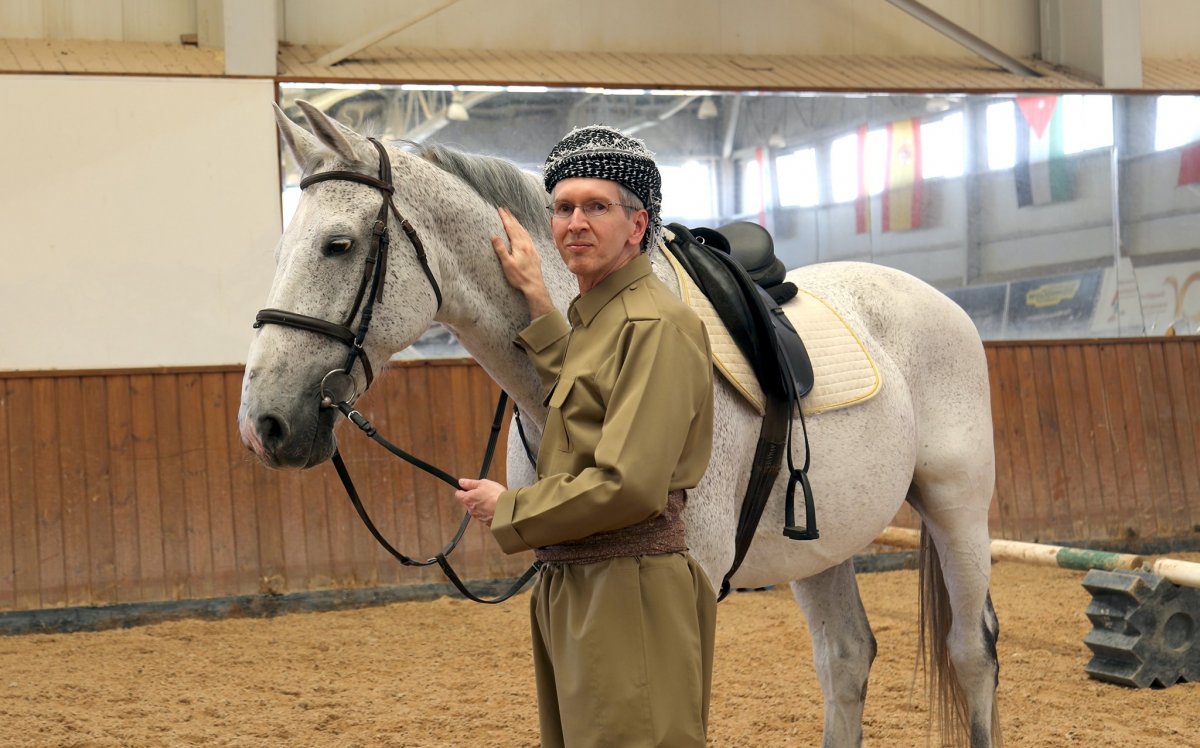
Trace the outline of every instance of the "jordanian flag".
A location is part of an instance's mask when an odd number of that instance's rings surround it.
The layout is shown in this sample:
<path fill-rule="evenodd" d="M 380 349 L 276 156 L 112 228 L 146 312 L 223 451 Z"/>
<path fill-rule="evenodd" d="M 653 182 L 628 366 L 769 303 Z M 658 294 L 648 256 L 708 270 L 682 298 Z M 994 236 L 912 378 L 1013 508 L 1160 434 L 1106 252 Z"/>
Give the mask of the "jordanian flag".
<path fill-rule="evenodd" d="M 1048 204 L 1072 199 L 1074 192 L 1073 166 L 1064 156 L 1063 108 L 1058 96 L 1028 96 L 1016 98 L 1016 122 L 1017 144 L 1016 164 L 1014 169 L 1018 207 Z"/>

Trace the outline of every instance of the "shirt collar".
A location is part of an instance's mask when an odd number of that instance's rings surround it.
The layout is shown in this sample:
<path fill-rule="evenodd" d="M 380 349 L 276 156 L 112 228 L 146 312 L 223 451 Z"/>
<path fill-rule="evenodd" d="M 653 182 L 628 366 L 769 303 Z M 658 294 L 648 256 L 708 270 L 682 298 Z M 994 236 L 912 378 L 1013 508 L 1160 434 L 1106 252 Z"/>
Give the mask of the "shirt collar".
<path fill-rule="evenodd" d="M 572 302 L 568 311 L 568 316 L 573 325 L 589 325 L 602 308 L 630 285 L 653 272 L 649 257 L 644 252 L 612 273 L 585 294 L 576 297 Z"/>

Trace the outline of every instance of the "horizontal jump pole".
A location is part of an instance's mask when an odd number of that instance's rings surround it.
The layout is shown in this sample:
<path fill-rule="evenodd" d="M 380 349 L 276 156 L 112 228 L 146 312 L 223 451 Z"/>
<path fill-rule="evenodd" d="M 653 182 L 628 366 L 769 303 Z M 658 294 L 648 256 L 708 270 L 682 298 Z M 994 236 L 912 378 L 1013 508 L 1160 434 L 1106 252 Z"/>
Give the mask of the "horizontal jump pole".
<path fill-rule="evenodd" d="M 991 557 L 993 561 L 1005 560 L 1042 566 L 1055 566 L 1066 569 L 1085 571 L 1094 569 L 1109 570 L 1143 570 L 1152 572 L 1178 585 L 1193 588 L 1200 588 L 1200 564 L 1167 558 L 1152 560 L 1142 556 L 1027 542 L 993 539 L 991 543 Z M 904 548 L 920 548 L 920 530 L 887 526 L 874 541 L 878 544 Z"/>

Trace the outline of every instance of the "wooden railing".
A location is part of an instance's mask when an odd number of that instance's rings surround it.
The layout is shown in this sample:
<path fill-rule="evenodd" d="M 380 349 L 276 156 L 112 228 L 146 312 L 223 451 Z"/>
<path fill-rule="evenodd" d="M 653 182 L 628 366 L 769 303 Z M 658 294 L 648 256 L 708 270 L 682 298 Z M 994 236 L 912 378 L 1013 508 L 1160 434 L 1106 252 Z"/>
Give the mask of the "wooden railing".
<path fill-rule="evenodd" d="M 441 580 L 439 571 L 402 568 L 379 548 L 355 516 L 330 465 L 302 473 L 267 471 L 241 447 L 235 428 L 242 370 L 236 366 L 187 369 L 0 373 L 0 611 L 433 582 Z M 991 375 L 998 480 L 991 518 L 992 536 L 1028 541 L 1133 541 L 1200 536 L 1200 340 L 1166 339 L 990 343 L 986 346 Z M 472 361 L 439 361 L 394 365 L 363 401 L 362 408 L 387 437 L 455 474 L 473 475 L 478 469 L 498 389 Z M 432 555 L 451 534 L 461 518 L 448 488 L 397 460 L 355 432 L 342 430 L 342 450 L 380 529 L 410 556 Z M 472 526 L 456 559 L 463 576 L 477 579 L 515 576 L 528 565 L 529 555 L 505 557 L 481 528 Z M 503 452 L 491 476 L 504 481 Z M 915 518 L 905 509 L 897 523 L 913 526 Z"/>

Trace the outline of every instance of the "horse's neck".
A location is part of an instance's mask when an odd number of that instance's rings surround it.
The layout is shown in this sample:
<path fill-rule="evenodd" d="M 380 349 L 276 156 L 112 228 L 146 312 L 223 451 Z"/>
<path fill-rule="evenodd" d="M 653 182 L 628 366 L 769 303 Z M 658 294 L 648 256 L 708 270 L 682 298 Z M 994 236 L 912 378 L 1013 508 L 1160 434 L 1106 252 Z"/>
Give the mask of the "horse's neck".
<path fill-rule="evenodd" d="M 527 355 L 513 343 L 516 336 L 530 321 L 529 310 L 523 298 L 509 286 L 492 254 L 487 235 L 459 246 L 478 246 L 487 250 L 479 252 L 465 251 L 459 261 L 465 263 L 455 275 L 458 279 L 444 314 L 438 318 L 451 329 L 464 347 L 524 412 L 540 426 L 545 421 L 540 380 Z M 542 260 L 543 276 L 553 304 L 563 312 L 577 292 L 577 284 L 552 245 L 545 244 L 538 247 Z"/>

